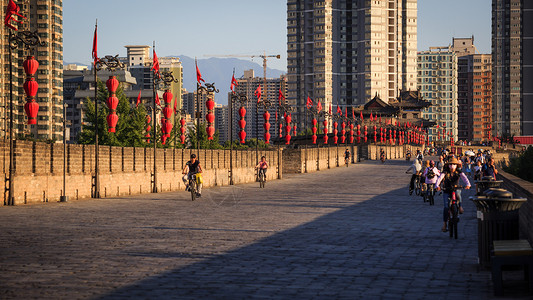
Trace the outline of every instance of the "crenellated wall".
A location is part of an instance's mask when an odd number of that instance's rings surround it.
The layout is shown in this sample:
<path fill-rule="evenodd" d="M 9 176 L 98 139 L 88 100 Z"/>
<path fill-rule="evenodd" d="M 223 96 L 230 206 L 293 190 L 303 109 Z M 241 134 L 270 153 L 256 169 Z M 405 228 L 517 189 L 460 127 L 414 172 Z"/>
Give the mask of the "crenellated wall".
<path fill-rule="evenodd" d="M 63 145 L 23 141 L 14 141 L 14 200 L 15 204 L 57 201 L 62 194 L 63 186 Z M 147 193 L 152 191 L 153 148 L 135 148 L 100 146 L 99 153 L 100 192 L 102 197 Z M 159 191 L 171 191 L 183 189 L 182 170 L 191 153 L 196 153 L 204 170 L 203 175 L 204 187 L 229 185 L 230 167 L 230 150 L 204 150 L 197 151 L 188 149 L 157 149 L 157 184 Z M 95 145 L 67 145 L 66 154 L 66 195 L 71 199 L 91 198 L 92 183 L 95 167 Z M 233 171 L 235 184 L 255 181 L 255 172 L 254 168 L 257 163 L 255 150 L 233 150 Z M 267 176 L 269 180 L 277 179 L 282 170 L 278 163 L 281 150 L 259 150 L 258 157 L 265 155 L 270 166 Z M 1 148 L 4 152 L 4 164 L 0 167 L 7 177 L 9 167 L 8 147 L 2 144 Z"/>

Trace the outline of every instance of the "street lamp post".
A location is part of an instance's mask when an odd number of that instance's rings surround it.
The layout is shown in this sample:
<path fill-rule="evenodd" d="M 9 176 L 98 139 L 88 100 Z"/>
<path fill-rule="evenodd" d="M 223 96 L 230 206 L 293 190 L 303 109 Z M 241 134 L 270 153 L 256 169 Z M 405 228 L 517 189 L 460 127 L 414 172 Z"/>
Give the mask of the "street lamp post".
<path fill-rule="evenodd" d="M 113 72 L 117 70 L 124 68 L 124 64 L 119 61 L 118 54 L 114 56 L 108 55 L 101 58 L 96 59 L 94 63 L 94 85 L 95 117 L 94 125 L 95 127 L 95 174 L 92 181 L 92 198 L 100 198 L 99 170 L 99 136 L 98 127 L 99 103 L 97 95 L 98 93 L 98 80 L 97 75 L 98 71 L 104 69 Z"/>
<path fill-rule="evenodd" d="M 9 91 L 10 89 L 9 96 L 9 168 L 8 177 L 4 179 L 6 180 L 5 187 L 6 192 L 4 196 L 4 205 L 15 205 L 14 198 L 13 182 L 14 176 L 14 160 L 13 137 L 13 123 L 14 119 L 13 112 L 13 51 L 19 47 L 23 47 L 27 51 L 31 52 L 31 48 L 37 46 L 45 46 L 45 42 L 41 40 L 40 36 L 38 35 L 37 31 L 32 32 L 30 31 L 18 31 L 8 33 L 8 41 L 9 57 L 10 61 L 9 66 Z M 7 199 L 5 198 L 7 193 Z"/>
<path fill-rule="evenodd" d="M 158 96 L 157 90 L 161 88 L 165 90 L 174 82 L 178 82 L 180 80 L 175 79 L 171 71 L 165 72 L 160 72 L 154 69 L 153 76 L 153 95 L 152 106 L 148 108 L 152 116 L 153 126 L 153 152 L 153 165 L 152 184 L 152 193 L 158 193 L 157 182 L 157 114 L 161 109 L 156 104 L 156 100 Z"/>
<path fill-rule="evenodd" d="M 205 86 L 202 86 L 198 81 L 197 84 L 197 96 L 196 94 L 197 99 L 195 116 L 197 122 L 196 143 L 196 148 L 198 153 L 197 155 L 199 161 L 200 157 L 199 155 L 200 143 L 200 121 L 201 117 L 200 108 L 200 93 L 202 93 L 206 92 L 207 94 L 208 95 L 212 93 L 217 93 L 220 91 L 215 87 L 215 83 L 205 83 Z"/>
<path fill-rule="evenodd" d="M 244 107 L 248 101 L 249 100 L 245 92 L 241 92 L 239 93 L 231 93 L 230 98 L 229 109 L 229 113 L 230 135 L 229 133 L 230 139 L 230 161 L 229 184 L 232 185 L 234 184 L 233 177 L 233 104 L 237 102 L 240 104 L 240 107 Z"/>

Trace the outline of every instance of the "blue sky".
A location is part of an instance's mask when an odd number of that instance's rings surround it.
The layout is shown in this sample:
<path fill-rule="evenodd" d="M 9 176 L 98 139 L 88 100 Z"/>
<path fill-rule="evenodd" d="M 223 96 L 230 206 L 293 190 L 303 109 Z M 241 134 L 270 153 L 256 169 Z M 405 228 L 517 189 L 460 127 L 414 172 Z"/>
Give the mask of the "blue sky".
<path fill-rule="evenodd" d="M 126 55 L 125 45 L 151 45 L 155 39 L 157 56 L 180 55 L 203 58 L 207 55 L 255 55 L 264 53 L 282 55 L 280 60 L 270 59 L 268 67 L 286 70 L 286 0 L 205 0 L 201 1 L 179 0 L 93 0 L 89 1 L 71 0 L 64 0 L 64 61 L 89 64 L 91 57 L 92 38 L 96 19 L 98 19 L 99 55 Z M 453 37 L 466 37 L 475 36 L 475 44 L 481 53 L 490 53 L 491 25 L 491 0 L 418 0 L 418 51 L 426 50 L 431 46 L 446 46 L 450 44 Z M 258 59 L 253 60 L 262 63 Z"/>

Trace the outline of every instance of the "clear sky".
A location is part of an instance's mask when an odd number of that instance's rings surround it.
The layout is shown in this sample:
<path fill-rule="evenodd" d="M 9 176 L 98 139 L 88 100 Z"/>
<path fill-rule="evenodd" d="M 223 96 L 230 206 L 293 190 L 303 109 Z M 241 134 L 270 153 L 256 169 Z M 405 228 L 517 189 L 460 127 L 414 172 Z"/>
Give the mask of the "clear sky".
<path fill-rule="evenodd" d="M 268 67 L 286 70 L 286 0 L 204 0 L 200 1 L 180 0 L 63 0 L 64 36 L 64 61 L 89 64 L 91 60 L 91 51 L 95 20 L 98 19 L 98 55 L 126 55 L 125 45 L 151 45 L 155 40 L 157 56 L 184 55 L 205 59 L 205 55 L 238 55 L 277 54 L 282 55 L 280 60 L 270 59 Z M 448 46 L 454 37 L 466 37 L 475 36 L 475 44 L 481 53 L 490 53 L 491 25 L 491 0 L 418 0 L 418 51 L 427 50 L 431 46 Z"/>

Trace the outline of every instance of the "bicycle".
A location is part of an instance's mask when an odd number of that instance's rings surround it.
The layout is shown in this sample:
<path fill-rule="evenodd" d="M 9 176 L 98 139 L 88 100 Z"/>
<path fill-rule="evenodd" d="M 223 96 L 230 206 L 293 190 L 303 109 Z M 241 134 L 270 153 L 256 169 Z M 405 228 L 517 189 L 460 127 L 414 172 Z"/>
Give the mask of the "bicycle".
<path fill-rule="evenodd" d="M 258 179 L 260 187 L 260 188 L 264 188 L 265 186 L 266 178 L 266 174 L 264 170 L 262 169 L 261 168 L 258 172 Z"/>
<path fill-rule="evenodd" d="M 427 195 L 427 199 L 429 203 L 429 205 L 434 205 L 434 201 L 435 191 L 434 186 L 433 184 L 429 184 L 427 187 L 427 192 L 426 190 Z"/>
<path fill-rule="evenodd" d="M 449 210 L 448 229 L 450 233 L 450 238 L 453 238 L 453 236 L 456 240 L 458 237 L 458 227 L 457 225 L 459 221 L 459 216 L 458 218 L 459 210 L 459 206 L 458 201 L 456 195 L 456 190 L 462 189 L 462 187 L 455 187 L 448 198 L 449 204 Z"/>
<path fill-rule="evenodd" d="M 197 196 L 197 187 L 196 176 L 195 174 L 191 174 L 189 177 L 189 184 L 188 186 L 191 193 L 191 197 L 192 201 L 196 201 L 195 200 Z"/>
<path fill-rule="evenodd" d="M 417 196 L 421 195 L 421 190 L 420 175 L 417 175 L 415 179 L 415 195 L 417 195 Z"/>
<path fill-rule="evenodd" d="M 345 164 L 347 168 L 349 165 L 349 157 L 345 157 Z"/>
<path fill-rule="evenodd" d="M 380 155 L 380 159 L 383 165 L 385 161 L 385 155 L 381 154 L 383 155 Z"/>

